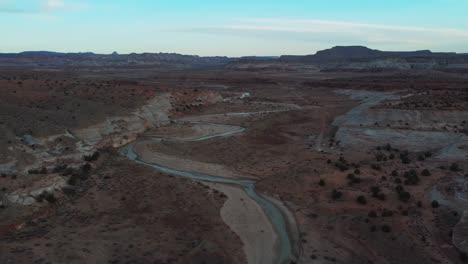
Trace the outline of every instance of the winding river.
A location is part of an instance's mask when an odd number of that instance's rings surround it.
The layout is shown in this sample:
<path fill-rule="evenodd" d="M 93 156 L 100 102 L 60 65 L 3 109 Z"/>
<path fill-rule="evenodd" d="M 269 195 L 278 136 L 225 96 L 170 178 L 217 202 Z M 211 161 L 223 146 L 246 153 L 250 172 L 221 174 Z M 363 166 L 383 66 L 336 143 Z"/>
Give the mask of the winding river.
<path fill-rule="evenodd" d="M 252 180 L 225 178 L 221 176 L 215 176 L 199 173 L 179 170 L 176 168 L 170 168 L 156 164 L 145 162 L 139 159 L 138 155 L 135 150 L 135 144 L 143 142 L 153 142 L 170 141 L 174 142 L 203 141 L 221 137 L 226 137 L 243 132 L 246 128 L 240 128 L 236 126 L 237 129 L 230 131 L 207 136 L 202 136 L 190 139 L 177 139 L 171 138 L 149 137 L 139 139 L 131 143 L 120 149 L 120 153 L 129 159 L 138 163 L 148 166 L 165 173 L 202 181 L 233 185 L 241 187 L 249 197 L 250 197 L 261 207 L 271 223 L 278 236 L 278 252 L 276 252 L 276 263 L 280 264 L 287 263 L 294 263 L 296 258 L 294 255 L 291 241 L 285 217 L 278 206 L 255 191 L 255 187 L 256 181 Z M 218 124 L 201 122 L 190 122 L 193 123 L 211 125 L 222 125 Z"/>

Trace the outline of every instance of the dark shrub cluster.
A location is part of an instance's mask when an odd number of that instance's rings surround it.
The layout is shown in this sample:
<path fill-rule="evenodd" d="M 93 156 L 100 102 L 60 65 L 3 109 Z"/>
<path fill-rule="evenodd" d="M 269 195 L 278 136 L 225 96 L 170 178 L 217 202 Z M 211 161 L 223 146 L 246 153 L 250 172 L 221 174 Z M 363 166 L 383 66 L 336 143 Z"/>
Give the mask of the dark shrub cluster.
<path fill-rule="evenodd" d="M 361 183 L 362 181 L 362 179 L 358 177 L 351 173 L 347 175 L 348 183 L 349 185 Z"/>
<path fill-rule="evenodd" d="M 406 185 L 416 185 L 418 184 L 420 179 L 419 178 L 416 170 L 412 169 L 410 170 L 405 172 L 404 175 L 405 180 L 404 183 Z"/>
<path fill-rule="evenodd" d="M 49 203 L 55 203 L 57 199 L 56 198 L 54 194 L 46 191 L 45 191 L 40 194 L 40 195 L 36 197 L 36 201 L 40 202 L 47 201 Z"/>
<path fill-rule="evenodd" d="M 100 155 L 101 154 L 97 151 L 95 152 L 91 155 L 85 156 L 83 157 L 84 161 L 88 162 L 92 162 L 98 160 L 98 159 Z"/>
<path fill-rule="evenodd" d="M 371 194 L 372 192 L 372 197 L 376 198 L 380 200 L 385 200 L 386 198 L 385 194 L 381 192 L 381 190 L 379 186 L 373 186 L 370 188 Z"/>
<path fill-rule="evenodd" d="M 48 170 L 47 172 L 47 168 L 43 167 L 42 168 L 36 169 L 32 169 L 28 170 L 28 174 L 47 174 Z"/>

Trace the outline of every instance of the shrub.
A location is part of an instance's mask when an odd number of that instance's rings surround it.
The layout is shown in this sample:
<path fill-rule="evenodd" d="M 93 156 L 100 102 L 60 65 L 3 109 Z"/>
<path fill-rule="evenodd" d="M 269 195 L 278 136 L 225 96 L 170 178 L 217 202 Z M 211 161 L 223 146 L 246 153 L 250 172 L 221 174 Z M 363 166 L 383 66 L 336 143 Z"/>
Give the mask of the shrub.
<path fill-rule="evenodd" d="M 382 226 L 381 229 L 383 232 L 388 233 L 392 231 L 390 226 L 389 226 L 385 224 L 385 225 Z"/>
<path fill-rule="evenodd" d="M 373 169 L 379 171 L 381 170 L 381 166 L 377 164 L 372 164 L 371 167 Z"/>
<path fill-rule="evenodd" d="M 349 183 L 349 184 L 360 183 L 362 181 L 361 178 L 357 177 L 353 174 L 348 174 L 347 179 L 348 177 Z"/>
<path fill-rule="evenodd" d="M 28 174 L 47 174 L 47 168 L 43 167 L 39 169 L 32 169 L 28 170 Z"/>
<path fill-rule="evenodd" d="M 53 193 L 52 193 L 45 191 L 40 194 L 40 195 L 36 197 L 36 201 L 41 202 L 44 200 L 45 200 L 50 203 L 55 203 L 57 200 Z"/>
<path fill-rule="evenodd" d="M 405 152 L 400 153 L 400 158 L 403 164 L 407 164 L 411 163 L 411 160 L 410 160 L 408 151 L 403 151 Z"/>
<path fill-rule="evenodd" d="M 391 175 L 395 177 L 399 175 L 398 172 L 399 171 L 393 170 L 391 174 Z"/>
<path fill-rule="evenodd" d="M 59 164 L 55 166 L 52 171 L 54 173 L 59 173 L 63 171 L 67 168 L 67 165 L 65 164 Z"/>
<path fill-rule="evenodd" d="M 46 201 L 50 203 L 55 203 L 57 200 L 53 193 L 47 193 L 47 195 L 45 197 Z"/>
<path fill-rule="evenodd" d="M 347 164 L 340 162 L 336 162 L 335 165 L 340 171 L 345 171 L 349 169 L 349 166 Z"/>
<path fill-rule="evenodd" d="M 320 179 L 319 184 L 318 182 L 319 186 L 325 186 L 325 181 L 322 179 Z"/>
<path fill-rule="evenodd" d="M 411 197 L 411 194 L 409 192 L 405 191 L 402 191 L 398 193 L 399 199 L 401 201 L 406 203 L 407 202 L 408 202 Z"/>
<path fill-rule="evenodd" d="M 460 169 L 457 163 L 452 163 L 449 169 L 454 172 L 456 172 L 460 170 Z"/>
<path fill-rule="evenodd" d="M 375 156 L 376 160 L 377 161 L 379 162 L 385 160 L 386 158 L 386 156 L 385 155 L 381 153 L 377 153 Z"/>
<path fill-rule="evenodd" d="M 413 169 L 404 173 L 405 181 L 405 185 L 417 185 L 419 182 L 419 178 L 416 171 Z"/>
<path fill-rule="evenodd" d="M 390 144 L 388 142 L 383 148 L 387 151 L 392 151 L 392 148 Z"/>
<path fill-rule="evenodd" d="M 384 209 L 382 213 L 382 217 L 389 217 L 393 216 L 393 212 L 389 210 L 385 209 Z"/>
<path fill-rule="evenodd" d="M 438 201 L 434 200 L 434 202 L 433 200 L 431 204 L 432 208 L 438 208 L 440 205 Z"/>
<path fill-rule="evenodd" d="M 83 165 L 79 168 L 81 169 L 83 173 L 87 173 L 91 171 L 91 165 L 88 163 L 87 163 Z"/>
<path fill-rule="evenodd" d="M 372 186 L 374 187 L 371 187 L 371 192 L 373 197 L 378 198 L 380 200 L 385 200 L 386 198 L 385 194 L 383 193 L 381 193 L 380 187 L 376 186 Z"/>
<path fill-rule="evenodd" d="M 61 189 L 64 194 L 69 196 L 75 194 L 75 189 L 73 187 L 69 187 L 65 186 L 61 188 Z"/>
<path fill-rule="evenodd" d="M 403 192 L 401 191 L 405 191 L 404 190 L 403 186 L 399 185 L 395 187 L 395 189 L 397 192 L 398 193 Z"/>
<path fill-rule="evenodd" d="M 91 155 L 85 156 L 83 157 L 84 161 L 88 162 L 92 162 L 98 160 L 98 159 L 100 155 L 101 154 L 97 151 L 96 151 Z"/>
<path fill-rule="evenodd" d="M 367 200 L 365 196 L 361 195 L 357 197 L 356 200 L 358 203 L 363 205 L 367 204 Z"/>
<path fill-rule="evenodd" d="M 378 216 L 377 215 L 376 211 L 373 210 L 368 213 L 368 217 L 374 218 Z"/>
<path fill-rule="evenodd" d="M 422 176 L 430 176 L 431 174 L 428 169 L 424 169 L 421 173 Z"/>
<path fill-rule="evenodd" d="M 335 189 L 332 191 L 332 199 L 335 200 L 340 199 L 342 196 L 343 195 L 342 192 Z"/>
<path fill-rule="evenodd" d="M 383 193 L 379 193 L 377 196 L 378 199 L 382 201 L 386 199 L 386 195 Z"/>

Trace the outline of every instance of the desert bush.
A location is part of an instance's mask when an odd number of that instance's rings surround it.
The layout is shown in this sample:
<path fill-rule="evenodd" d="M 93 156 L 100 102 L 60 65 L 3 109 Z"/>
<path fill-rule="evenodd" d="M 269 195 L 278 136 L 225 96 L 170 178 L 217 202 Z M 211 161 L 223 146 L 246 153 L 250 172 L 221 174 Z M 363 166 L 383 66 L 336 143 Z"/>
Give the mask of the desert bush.
<path fill-rule="evenodd" d="M 54 194 L 46 191 L 45 191 L 41 193 L 41 194 L 36 197 L 36 201 L 39 202 L 43 202 L 45 200 L 50 203 L 55 203 L 57 200 Z"/>
<path fill-rule="evenodd" d="M 398 184 L 395 188 L 396 192 L 399 193 L 403 191 L 404 191 L 404 190 L 403 186 L 399 185 Z"/>
<path fill-rule="evenodd" d="M 405 182 L 404 180 L 405 185 L 417 185 L 419 182 L 419 178 L 417 174 L 416 170 L 412 169 L 413 170 L 406 171 L 404 174 Z"/>
<path fill-rule="evenodd" d="M 428 169 L 424 169 L 421 173 L 422 176 L 430 176 L 431 174 L 429 170 Z"/>
<path fill-rule="evenodd" d="M 411 194 L 409 192 L 405 191 L 402 191 L 398 193 L 399 200 L 406 203 L 407 202 L 408 202 L 411 197 Z"/>
<path fill-rule="evenodd" d="M 379 171 L 381 170 L 381 166 L 377 164 L 372 164 L 371 167 L 373 169 Z"/>
<path fill-rule="evenodd" d="M 361 181 L 361 178 L 357 177 L 353 174 L 348 174 L 347 178 L 349 182 L 350 185 L 355 184 L 361 183 L 362 179 Z"/>
<path fill-rule="evenodd" d="M 411 163 L 411 161 L 409 157 L 409 153 L 408 151 L 404 151 L 400 153 L 400 157 L 401 161 L 403 164 L 407 164 Z"/>
<path fill-rule="evenodd" d="M 92 162 L 98 160 L 98 159 L 100 155 L 101 154 L 97 151 L 96 151 L 91 155 L 85 156 L 83 157 L 84 161 L 88 162 Z"/>
<path fill-rule="evenodd" d="M 368 213 L 368 217 L 374 218 L 378 216 L 377 215 L 376 211 L 373 210 Z"/>
<path fill-rule="evenodd" d="M 390 226 L 385 224 L 385 225 L 382 226 L 381 229 L 383 232 L 388 233 L 392 231 L 392 230 Z"/>
<path fill-rule="evenodd" d="M 432 208 L 438 208 L 440 205 L 438 201 L 434 200 L 433 200 L 431 204 Z"/>
<path fill-rule="evenodd" d="M 55 166 L 52 171 L 54 173 L 59 173 L 64 171 L 68 167 L 67 164 L 59 164 Z"/>
<path fill-rule="evenodd" d="M 393 216 L 393 212 L 389 210 L 385 209 L 384 209 L 382 213 L 382 217 L 389 217 Z"/>
<path fill-rule="evenodd" d="M 342 192 L 335 189 L 332 191 L 332 199 L 335 200 L 340 199 L 342 196 L 343 195 Z"/>
<path fill-rule="evenodd" d="M 365 196 L 361 195 L 357 197 L 356 200 L 358 203 L 363 205 L 367 204 L 367 200 Z"/>
<path fill-rule="evenodd" d="M 449 169 L 454 172 L 460 171 L 459 165 L 456 163 L 452 163 Z"/>
<path fill-rule="evenodd" d="M 318 186 L 325 186 L 325 181 L 322 179 L 320 179 L 318 184 L 320 185 Z"/>
<path fill-rule="evenodd" d="M 372 186 L 371 189 L 372 197 L 376 198 L 380 200 L 385 200 L 386 198 L 385 194 L 383 193 L 381 193 L 380 187 L 376 186 Z"/>
<path fill-rule="evenodd" d="M 32 169 L 28 170 L 28 174 L 47 174 L 47 168 L 43 167 L 39 169 Z"/>

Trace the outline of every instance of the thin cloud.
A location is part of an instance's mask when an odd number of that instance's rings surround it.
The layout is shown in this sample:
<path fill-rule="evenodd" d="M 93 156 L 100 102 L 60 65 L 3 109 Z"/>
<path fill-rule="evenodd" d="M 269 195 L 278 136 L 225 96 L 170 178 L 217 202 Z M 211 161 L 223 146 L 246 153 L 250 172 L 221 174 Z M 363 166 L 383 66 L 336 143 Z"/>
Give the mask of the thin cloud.
<path fill-rule="evenodd" d="M 238 28 L 245 27 L 256 27 L 256 29 L 274 30 L 281 31 L 306 32 L 336 32 L 348 30 L 358 31 L 359 30 L 380 30 L 393 31 L 416 32 L 434 33 L 464 37 L 468 37 L 468 31 L 459 29 L 449 28 L 432 28 L 424 27 L 402 26 L 388 25 L 376 24 L 360 23 L 344 21 L 317 20 L 313 19 L 266 19 L 244 18 L 242 19 L 238 19 L 239 22 L 250 23 L 246 25 L 245 24 L 233 26 Z"/>
<path fill-rule="evenodd" d="M 374 24 L 343 21 L 318 20 L 314 19 L 272 19 L 243 18 L 234 20 L 234 23 L 211 27 L 195 27 L 183 29 L 182 31 L 192 33 L 213 34 L 225 34 L 244 37 L 247 40 L 255 38 L 274 39 L 284 42 L 306 42 L 342 44 L 352 44 L 369 45 L 380 48 L 405 49 L 443 49 L 450 46 L 459 45 L 468 43 L 468 31 L 454 28 L 438 28 Z"/>
<path fill-rule="evenodd" d="M 0 13 L 15 14 L 25 13 L 26 11 L 26 10 L 14 8 L 4 8 L 0 7 Z"/>
<path fill-rule="evenodd" d="M 44 2 L 43 2 L 42 6 L 44 10 L 49 11 L 67 11 L 71 12 L 80 11 L 90 8 L 90 4 L 86 2 L 78 1 L 53 0 L 48 0 Z"/>
<path fill-rule="evenodd" d="M 59 9 L 65 7 L 65 2 L 61 0 L 47 0 L 43 5 L 45 8 L 50 9 Z"/>

